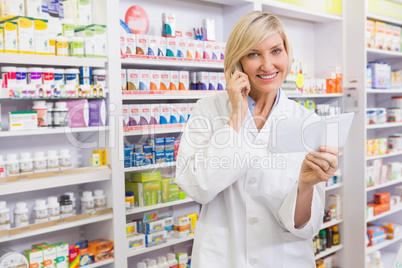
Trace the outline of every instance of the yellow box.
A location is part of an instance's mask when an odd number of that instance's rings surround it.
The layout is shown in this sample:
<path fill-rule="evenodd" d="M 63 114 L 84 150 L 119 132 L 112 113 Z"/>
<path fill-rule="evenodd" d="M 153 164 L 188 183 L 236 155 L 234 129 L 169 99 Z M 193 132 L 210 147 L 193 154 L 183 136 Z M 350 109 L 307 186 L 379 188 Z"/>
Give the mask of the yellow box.
<path fill-rule="evenodd" d="M 35 37 L 34 20 L 33 18 L 25 17 L 19 16 L 21 17 L 15 17 L 10 19 L 10 21 L 15 22 L 17 25 L 17 37 L 18 47 L 19 53 L 24 54 L 35 54 Z"/>
<path fill-rule="evenodd" d="M 4 52 L 7 53 L 18 53 L 18 40 L 17 27 L 17 23 L 9 21 L 3 21 L 0 26 L 4 27 L 3 28 L 3 32 Z"/>
<path fill-rule="evenodd" d="M 50 43 L 48 25 L 48 20 L 36 19 L 34 19 L 34 26 L 35 46 L 35 50 L 36 54 L 43 55 L 49 55 L 50 53 Z M 54 48 L 55 44 L 53 44 Z M 54 39 L 53 42 L 55 42 Z"/>
<path fill-rule="evenodd" d="M 375 24 L 374 33 L 375 31 L 375 48 L 380 49 L 385 49 L 385 30 L 386 24 L 381 22 L 376 21 Z"/>
<path fill-rule="evenodd" d="M 3 27 L 0 27 L 0 53 L 4 53 L 4 32 Z"/>
<path fill-rule="evenodd" d="M 100 163 L 101 167 L 103 165 L 107 165 L 107 150 L 105 149 L 101 149 L 99 150 L 93 150 L 93 154 L 99 154 L 100 159 Z"/>
<path fill-rule="evenodd" d="M 0 3 L 1 19 L 4 20 L 17 16 L 24 16 L 25 14 L 25 5 L 24 0 L 2 0 Z"/>

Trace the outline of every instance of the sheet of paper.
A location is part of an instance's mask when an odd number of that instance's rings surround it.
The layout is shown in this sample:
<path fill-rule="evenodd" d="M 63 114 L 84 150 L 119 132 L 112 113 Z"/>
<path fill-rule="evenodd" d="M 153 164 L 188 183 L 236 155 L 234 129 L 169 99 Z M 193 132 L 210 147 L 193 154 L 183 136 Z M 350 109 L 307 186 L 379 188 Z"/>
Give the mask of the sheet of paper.
<path fill-rule="evenodd" d="M 314 114 L 307 118 L 293 118 L 280 120 L 273 128 L 270 137 L 269 149 L 271 152 L 280 153 L 309 152 L 313 150 L 319 151 L 319 147 L 322 145 L 330 145 L 338 148 L 342 148 L 346 142 L 350 127 L 355 113 L 347 113 L 331 117 L 327 116 L 318 116 Z"/>

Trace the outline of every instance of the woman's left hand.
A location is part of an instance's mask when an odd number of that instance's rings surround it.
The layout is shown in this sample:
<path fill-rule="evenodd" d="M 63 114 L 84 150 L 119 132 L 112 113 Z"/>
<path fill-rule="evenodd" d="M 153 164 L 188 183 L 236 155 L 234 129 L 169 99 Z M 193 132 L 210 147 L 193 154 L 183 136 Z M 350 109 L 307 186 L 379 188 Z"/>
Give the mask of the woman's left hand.
<path fill-rule="evenodd" d="M 301 168 L 299 182 L 299 190 L 309 189 L 316 184 L 322 182 L 326 181 L 332 177 L 333 177 L 338 167 L 338 149 L 334 147 L 330 146 L 320 146 L 320 151 L 313 151 L 306 155 Z"/>

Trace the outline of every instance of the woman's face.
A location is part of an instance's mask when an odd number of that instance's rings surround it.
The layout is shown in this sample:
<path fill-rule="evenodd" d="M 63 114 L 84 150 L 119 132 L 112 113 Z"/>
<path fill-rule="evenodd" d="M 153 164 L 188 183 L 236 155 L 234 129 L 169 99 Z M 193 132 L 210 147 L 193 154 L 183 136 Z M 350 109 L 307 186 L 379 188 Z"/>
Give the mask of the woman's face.
<path fill-rule="evenodd" d="M 251 89 L 259 91 L 262 93 L 267 93 L 276 92 L 277 88 L 282 84 L 286 77 L 285 76 L 288 64 L 288 56 L 284 46 L 284 42 L 280 34 L 276 33 L 267 38 L 246 55 L 242 57 L 240 61 L 243 67 L 243 71 L 248 75 L 250 83 Z"/>

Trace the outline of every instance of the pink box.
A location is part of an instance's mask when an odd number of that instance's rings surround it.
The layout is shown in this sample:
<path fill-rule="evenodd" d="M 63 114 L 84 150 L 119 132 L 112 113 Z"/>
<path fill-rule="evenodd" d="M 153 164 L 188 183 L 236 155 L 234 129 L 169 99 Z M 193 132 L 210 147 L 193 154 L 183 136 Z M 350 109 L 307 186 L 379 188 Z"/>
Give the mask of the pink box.
<path fill-rule="evenodd" d="M 81 127 L 88 127 L 89 117 L 89 109 L 88 100 L 86 99 L 80 99 L 76 100 L 67 100 L 68 114 L 69 121 L 68 123 L 70 128 Z"/>

